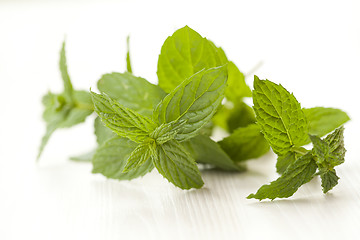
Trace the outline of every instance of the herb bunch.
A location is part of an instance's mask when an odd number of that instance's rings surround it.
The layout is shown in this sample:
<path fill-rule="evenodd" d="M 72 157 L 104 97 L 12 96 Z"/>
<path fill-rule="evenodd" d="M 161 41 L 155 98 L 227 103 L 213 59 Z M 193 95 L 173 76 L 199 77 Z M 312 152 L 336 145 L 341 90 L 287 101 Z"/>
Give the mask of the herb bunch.
<path fill-rule="evenodd" d="M 157 67 L 158 85 L 154 85 L 145 79 L 132 74 L 129 47 L 126 58 L 127 71 L 123 73 L 111 73 L 103 75 L 97 83 L 97 87 L 100 93 L 74 90 L 67 69 L 64 42 L 60 54 L 60 68 L 65 90 L 59 94 L 49 93 L 42 98 L 45 109 L 43 117 L 47 124 L 47 129 L 40 145 L 39 158 L 52 133 L 58 128 L 69 128 L 82 122 L 95 111 L 97 115 L 94 126 L 98 147 L 90 153 L 70 159 L 78 161 L 91 161 L 93 165 L 93 173 L 99 173 L 109 178 L 121 180 L 130 180 L 144 175 L 156 168 L 159 173 L 170 182 L 181 189 L 201 188 L 204 184 L 197 165 L 202 164 L 226 171 L 244 171 L 246 160 L 257 158 L 268 152 L 271 148 L 278 156 L 276 168 L 281 177 L 267 185 L 263 185 L 255 194 L 250 194 L 247 198 L 266 199 L 284 198 L 292 196 L 300 186 L 308 182 L 318 174 L 321 179 L 324 194 L 337 185 L 339 179 L 334 168 L 344 162 L 345 152 L 342 125 L 350 119 L 346 113 L 338 109 L 319 107 L 304 109 L 292 94 L 283 87 L 268 80 L 261 80 L 255 75 L 253 92 L 246 83 L 244 75 L 233 62 L 229 61 L 222 49 L 190 28 L 185 26 L 166 39 L 161 49 Z M 215 127 L 219 127 L 228 133 L 227 137 L 217 143 L 210 138 Z M 243 99 L 253 97 L 253 108 L 246 104 Z M 310 143 L 314 146 L 310 150 L 303 148 Z"/>

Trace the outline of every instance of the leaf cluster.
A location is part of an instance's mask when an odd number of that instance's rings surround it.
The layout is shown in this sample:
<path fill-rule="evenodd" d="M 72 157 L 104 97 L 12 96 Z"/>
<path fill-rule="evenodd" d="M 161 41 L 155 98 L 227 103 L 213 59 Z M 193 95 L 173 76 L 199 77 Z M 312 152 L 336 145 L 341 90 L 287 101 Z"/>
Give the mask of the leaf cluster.
<path fill-rule="evenodd" d="M 169 182 L 182 189 L 201 188 L 204 184 L 199 167 L 200 165 L 225 171 L 244 171 L 246 160 L 260 157 L 271 149 L 278 155 L 277 170 L 281 175 L 279 179 L 260 188 L 256 194 L 251 194 L 248 198 L 271 199 L 290 196 L 303 184 L 309 181 L 316 175 L 320 175 L 324 192 L 328 191 L 336 185 L 338 180 L 334 167 L 344 162 L 345 151 L 343 137 L 343 124 L 350 119 L 345 113 L 338 109 L 320 107 L 308 109 L 302 109 L 299 102 L 283 87 L 267 80 L 263 81 L 255 76 L 253 92 L 246 83 L 245 76 L 234 63 L 227 58 L 225 51 L 186 25 L 175 32 L 164 41 L 158 60 L 157 71 L 158 81 L 157 85 L 133 74 L 129 48 L 129 37 L 127 41 L 126 70 L 123 74 L 116 72 L 105 74 L 97 81 L 97 88 L 100 93 L 74 90 L 67 69 L 64 42 L 60 55 L 60 69 L 65 91 L 59 94 L 48 93 L 43 99 L 45 109 L 43 117 L 47 124 L 47 130 L 40 147 L 39 157 L 52 133 L 59 128 L 71 127 L 82 122 L 94 112 L 97 116 L 94 122 L 94 132 L 96 136 L 98 147 L 85 155 L 70 158 L 76 161 L 91 161 L 93 165 L 93 173 L 99 173 L 109 178 L 120 180 L 129 180 L 143 176 L 155 168 Z M 228 135 L 218 143 L 211 139 L 214 128 L 220 128 Z M 249 106 L 244 99 L 253 97 L 254 107 Z M 311 151 L 302 147 L 310 142 L 314 145 Z M 320 138 L 329 133 L 325 138 Z"/>

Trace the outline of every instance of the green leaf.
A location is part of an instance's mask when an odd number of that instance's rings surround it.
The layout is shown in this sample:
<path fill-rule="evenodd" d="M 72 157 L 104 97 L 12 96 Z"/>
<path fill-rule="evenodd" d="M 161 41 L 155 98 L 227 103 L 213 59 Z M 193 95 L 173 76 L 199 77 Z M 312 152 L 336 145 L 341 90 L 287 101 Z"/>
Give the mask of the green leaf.
<path fill-rule="evenodd" d="M 346 113 L 339 109 L 319 107 L 314 107 L 316 108 L 303 109 L 304 112 L 309 124 L 309 133 L 321 137 L 331 132 L 345 123 L 350 120 L 349 116 Z"/>
<path fill-rule="evenodd" d="M 338 184 L 339 177 L 336 174 L 335 168 L 334 170 L 328 171 L 320 175 L 322 183 L 321 186 L 322 186 L 322 190 L 325 194 L 326 193 Z"/>
<path fill-rule="evenodd" d="M 94 126 L 95 132 L 94 132 L 96 136 L 96 140 L 99 146 L 106 142 L 108 140 L 117 136 L 117 135 L 104 125 L 101 121 L 100 117 L 96 117 L 95 121 L 94 122 Z"/>
<path fill-rule="evenodd" d="M 235 132 L 218 143 L 224 151 L 228 154 L 233 161 L 238 162 L 244 161 L 250 159 L 257 158 L 268 152 L 270 148 L 269 145 L 263 135 L 260 131 L 260 127 L 256 124 L 251 124 L 246 127 L 240 128 L 234 131 Z"/>
<path fill-rule="evenodd" d="M 174 139 L 183 126 L 186 124 L 186 120 L 183 120 L 179 121 L 173 121 L 169 123 L 164 123 L 162 124 L 153 131 L 150 135 L 151 138 L 155 140 L 157 144 L 162 144 L 170 140 Z"/>
<path fill-rule="evenodd" d="M 344 161 L 346 149 L 344 147 L 343 133 L 344 129 L 342 126 L 330 134 L 323 140 L 316 136 L 310 134 L 310 138 L 313 144 L 313 155 L 315 156 L 316 162 L 320 170 L 325 172 L 331 170 L 336 166 L 342 164 Z"/>
<path fill-rule="evenodd" d="M 186 79 L 203 69 L 206 69 L 221 66 L 227 63 L 227 59 L 222 49 L 217 47 L 210 41 L 203 37 L 195 31 L 187 26 L 186 26 L 174 32 L 174 34 L 166 39 L 161 49 L 161 52 L 159 56 L 158 63 L 157 73 L 159 81 L 159 86 L 167 92 L 171 91 Z"/>
<path fill-rule="evenodd" d="M 115 100 L 106 95 L 102 94 L 97 94 L 91 91 L 91 94 L 95 108 L 96 113 L 98 114 L 104 124 L 118 135 L 122 137 L 126 137 L 135 142 L 141 143 L 143 141 L 148 138 L 150 133 L 156 128 L 156 124 L 149 119 L 130 109 L 125 107 L 120 104 Z"/>
<path fill-rule="evenodd" d="M 290 165 L 295 162 L 295 161 L 297 158 L 296 153 L 291 151 L 289 151 L 284 155 L 278 156 L 276 164 L 276 169 L 277 173 L 282 174 L 285 172 L 289 165 Z"/>
<path fill-rule="evenodd" d="M 163 176 L 176 186 L 182 189 L 201 188 L 204 184 L 199 171 L 195 162 L 183 147 L 175 140 L 171 140 L 161 145 L 157 145 L 156 152 L 152 157 L 153 163 L 159 172 Z"/>
<path fill-rule="evenodd" d="M 329 144 L 330 150 L 335 157 L 335 161 L 331 162 L 330 161 L 331 166 L 336 166 L 343 163 L 345 160 L 345 156 L 346 150 L 344 144 L 344 137 L 343 135 L 344 131 L 344 127 L 342 126 L 338 128 L 334 131 L 334 132 L 330 134 L 325 138 L 325 142 L 327 142 Z"/>
<path fill-rule="evenodd" d="M 73 87 L 68 73 L 66 57 L 65 50 L 65 40 L 62 45 L 62 48 L 60 52 L 60 57 L 59 66 L 61 74 L 63 80 L 64 88 L 64 96 L 66 99 L 66 100 L 71 102 L 73 99 Z"/>
<path fill-rule="evenodd" d="M 85 121 L 86 117 L 90 115 L 94 111 L 88 107 L 92 104 L 91 100 L 89 104 L 87 96 L 89 96 L 89 94 L 83 91 L 74 91 L 73 96 L 74 102 L 67 102 L 63 94 L 59 94 L 57 95 L 49 92 L 48 94 L 43 97 L 43 104 L 45 108 L 43 115 L 43 119 L 45 120 L 47 126 L 45 135 L 42 138 L 37 159 L 39 159 L 49 139 L 56 129 L 61 128 L 68 128 Z"/>
<path fill-rule="evenodd" d="M 227 99 L 235 103 L 241 101 L 243 97 L 250 97 L 252 96 L 250 88 L 246 85 L 245 78 L 244 74 L 240 72 L 240 71 L 234 63 L 230 61 L 228 64 L 228 87 L 225 92 L 225 95 Z"/>
<path fill-rule="evenodd" d="M 126 64 L 127 72 L 132 73 L 132 70 L 130 57 L 129 42 L 130 37 L 128 35 L 127 40 L 127 51 L 126 60 L 127 66 Z"/>
<path fill-rule="evenodd" d="M 284 155 L 294 146 L 303 146 L 308 140 L 308 128 L 306 119 L 299 102 L 296 99 L 293 94 L 291 94 L 283 87 L 267 80 L 261 80 L 255 75 L 254 84 L 253 99 L 257 122 L 260 126 L 264 135 L 274 152 L 279 155 Z"/>
<path fill-rule="evenodd" d="M 233 162 L 229 157 L 220 147 L 217 143 L 212 140 L 207 136 L 199 135 L 189 140 L 181 143 L 185 148 L 198 163 L 209 164 L 215 167 L 223 170 L 232 171 L 242 171 L 245 169 Z"/>
<path fill-rule="evenodd" d="M 124 168 L 123 172 L 128 172 L 132 170 L 134 170 L 142 166 L 151 156 L 151 149 L 150 151 L 151 144 L 154 144 L 154 142 L 146 142 L 137 146 L 132 152 L 127 160 L 127 162 Z"/>
<path fill-rule="evenodd" d="M 146 80 L 142 78 L 133 76 L 131 73 L 111 73 L 103 75 L 97 84 L 99 91 L 106 94 L 117 101 L 124 106 L 133 110 L 141 114 L 146 116 L 151 117 L 154 107 L 160 102 L 162 98 L 166 95 L 162 89 L 158 86 L 150 83 Z"/>
<path fill-rule="evenodd" d="M 231 133 L 238 128 L 243 127 L 245 127 L 250 124 L 255 123 L 256 119 L 255 118 L 254 110 L 245 103 L 240 101 L 236 103 L 232 106 L 228 104 L 223 105 L 217 112 L 214 117 L 213 120 L 216 125 L 222 128 Z"/>
<path fill-rule="evenodd" d="M 75 156 L 70 157 L 70 160 L 77 162 L 91 162 L 93 157 L 95 153 L 95 150 L 91 150 L 93 151 L 87 152 L 81 155 Z"/>
<path fill-rule="evenodd" d="M 125 138 L 116 137 L 109 140 L 97 149 L 92 161 L 93 165 L 93 173 L 100 173 L 105 176 L 109 178 L 121 180 L 130 180 L 144 175 L 149 172 L 153 169 L 153 165 L 150 158 L 141 166 L 139 168 L 129 171 L 125 173 L 123 171 L 127 161 L 132 151 L 136 148 L 137 144 Z"/>
<path fill-rule="evenodd" d="M 174 121 L 178 121 L 185 120 L 186 122 L 176 136 L 176 140 L 181 141 L 194 137 L 203 126 L 209 122 L 223 99 L 226 86 L 227 76 L 226 66 L 214 68 L 198 72 L 188 79 L 183 82 L 163 99 L 155 109 L 153 119 L 160 124 L 167 123 Z"/>
<path fill-rule="evenodd" d="M 317 167 L 315 162 L 312 157 L 312 154 L 309 152 L 296 160 L 294 163 L 289 166 L 282 176 L 268 185 L 264 185 L 258 190 L 256 194 L 251 194 L 247 197 L 248 199 L 253 198 L 261 200 L 266 198 L 272 200 L 276 198 L 286 198 L 291 196 L 297 191 L 299 187 L 308 182 L 312 179 L 316 171 Z"/>

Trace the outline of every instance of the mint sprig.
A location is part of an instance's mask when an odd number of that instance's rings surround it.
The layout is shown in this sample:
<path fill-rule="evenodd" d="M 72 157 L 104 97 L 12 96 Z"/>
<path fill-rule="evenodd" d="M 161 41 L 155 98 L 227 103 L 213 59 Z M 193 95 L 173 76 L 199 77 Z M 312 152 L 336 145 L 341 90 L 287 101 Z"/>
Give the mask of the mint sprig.
<path fill-rule="evenodd" d="M 339 181 L 335 168 L 346 161 L 342 126 L 350 119 L 346 113 L 338 109 L 319 107 L 303 109 L 295 97 L 281 85 L 267 80 L 261 80 L 255 76 L 253 92 L 248 86 L 244 75 L 232 60 L 228 59 L 224 50 L 186 25 L 179 29 L 166 39 L 161 49 L 157 67 L 158 85 L 150 83 L 144 78 L 134 75 L 130 57 L 129 36 L 126 41 L 127 49 L 123 73 L 115 72 L 104 74 L 97 83 L 98 93 L 75 90 L 70 80 L 67 67 L 64 42 L 60 54 L 60 70 L 65 90 L 59 94 L 48 93 L 43 99 L 45 110 L 43 116 L 47 124 L 47 130 L 40 147 L 39 156 L 52 133 L 59 128 L 70 127 L 82 122 L 94 111 L 97 115 L 94 122 L 94 130 L 98 147 L 88 153 L 71 159 L 77 161 L 91 161 L 93 165 L 93 173 L 99 173 L 109 178 L 120 180 L 129 180 L 143 176 L 156 168 L 159 173 L 171 183 L 182 189 L 201 188 L 204 184 L 199 166 L 206 166 L 200 169 L 213 168 L 224 171 L 246 171 L 246 160 L 257 158 L 268 152 L 270 147 L 277 156 L 276 170 L 281 176 L 276 180 L 263 186 L 254 194 L 247 197 L 262 200 L 290 197 L 304 184 L 319 175 L 324 194 L 335 187 Z M 221 127 L 228 135 L 220 141 L 212 141 L 213 128 Z M 252 96 L 254 107 L 246 104 Z M 303 146 L 311 143 L 313 147 L 309 150 Z"/>
<path fill-rule="evenodd" d="M 334 167 L 344 163 L 345 151 L 343 137 L 344 127 L 340 127 L 323 139 L 318 136 L 310 134 L 305 114 L 296 98 L 282 86 L 266 80 L 261 80 L 255 75 L 254 84 L 253 99 L 257 122 L 260 126 L 261 130 L 271 147 L 278 156 L 277 171 L 282 174 L 277 180 L 261 187 L 256 194 L 250 194 L 247 198 L 266 199 L 285 198 L 293 195 L 300 186 L 310 181 L 315 175 L 318 168 L 322 182 L 323 192 L 326 193 L 338 183 L 338 179 Z M 339 127 L 334 122 L 318 130 L 314 121 L 322 121 L 322 117 L 314 117 L 310 123 L 313 132 L 324 133 L 324 129 L 332 131 L 334 127 Z M 337 119 L 346 119 L 347 115 L 338 111 L 330 111 L 335 113 Z M 313 144 L 313 150 L 307 150 L 301 146 L 308 143 L 310 139 Z M 326 109 L 315 109 L 326 113 Z M 338 120 L 338 124 L 342 122 Z"/>

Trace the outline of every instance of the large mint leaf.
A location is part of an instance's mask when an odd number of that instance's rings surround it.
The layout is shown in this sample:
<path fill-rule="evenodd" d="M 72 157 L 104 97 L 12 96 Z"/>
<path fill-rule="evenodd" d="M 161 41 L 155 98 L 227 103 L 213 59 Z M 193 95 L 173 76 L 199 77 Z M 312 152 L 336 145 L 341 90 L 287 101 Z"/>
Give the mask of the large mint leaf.
<path fill-rule="evenodd" d="M 209 122 L 223 99 L 226 86 L 227 76 L 227 70 L 226 66 L 204 70 L 197 73 L 183 82 L 166 96 L 159 104 L 154 112 L 154 120 L 160 124 L 167 123 L 174 121 L 186 121 L 186 122 L 176 136 L 175 140 L 182 141 L 194 137 L 203 126 Z"/>
<path fill-rule="evenodd" d="M 251 124 L 243 128 L 239 128 L 232 133 L 229 137 L 224 138 L 219 144 L 224 151 L 228 154 L 233 161 L 238 162 L 244 161 L 250 159 L 257 158 L 269 151 L 270 147 L 263 135 L 260 131 L 260 127 L 256 124 Z"/>
<path fill-rule="evenodd" d="M 131 152 L 139 145 L 127 139 L 119 137 L 116 137 L 109 140 L 97 149 L 92 161 L 93 165 L 92 173 L 100 173 L 105 176 L 109 178 L 121 180 L 130 180 L 144 175 L 152 170 L 153 166 L 152 162 L 150 158 L 142 165 L 138 168 L 124 173 L 123 171 Z"/>
<path fill-rule="evenodd" d="M 207 136 L 199 135 L 189 140 L 181 143 L 197 162 L 205 164 L 210 164 L 210 165 L 223 170 L 234 171 L 240 171 L 245 170 L 241 166 L 237 165 L 220 147 L 217 143 L 212 140 Z"/>
<path fill-rule="evenodd" d="M 104 124 L 119 136 L 128 138 L 136 142 L 140 143 L 149 137 L 149 134 L 156 128 L 156 124 L 146 117 L 141 115 L 134 111 L 121 105 L 115 100 L 106 95 L 102 94 L 97 94 L 91 91 L 91 94 L 96 112 L 99 116 Z"/>
<path fill-rule="evenodd" d="M 161 49 L 161 52 L 159 56 L 158 63 L 157 73 L 159 81 L 159 86 L 167 92 L 171 91 L 183 81 L 202 69 L 206 69 L 224 65 L 228 61 L 222 49 L 218 48 L 210 41 L 203 37 L 195 31 L 187 26 L 186 26 L 174 32 L 174 34 L 166 39 Z"/>
<path fill-rule="evenodd" d="M 339 109 L 319 107 L 313 107 L 315 108 L 303 109 L 309 125 L 309 133 L 321 137 L 331 132 L 345 123 L 350 120 L 349 116 L 346 113 Z"/>
<path fill-rule="evenodd" d="M 308 127 L 306 119 L 299 102 L 296 99 L 293 94 L 291 94 L 283 87 L 267 80 L 261 80 L 255 75 L 254 84 L 253 99 L 257 122 L 260 126 L 265 137 L 276 154 L 281 155 L 285 154 L 294 146 L 303 146 L 308 140 Z"/>
<path fill-rule="evenodd" d="M 139 113 L 146 116 L 151 116 L 154 108 L 161 100 L 165 95 L 164 91 L 158 86 L 150 83 L 143 78 L 134 76 L 130 73 L 117 73 L 113 72 L 115 73 L 106 74 L 101 77 L 97 84 L 99 91 L 105 93 L 109 96 L 117 101 L 124 106 L 138 112 Z"/>
<path fill-rule="evenodd" d="M 156 149 L 156 154 L 152 155 L 153 163 L 159 172 L 163 176 L 176 186 L 182 189 L 201 188 L 204 184 L 197 166 L 194 160 L 187 152 L 181 144 L 175 140 L 171 140 L 161 145 L 158 145 Z"/>
<path fill-rule="evenodd" d="M 258 190 L 256 194 L 251 194 L 246 198 L 253 198 L 261 200 L 266 198 L 272 200 L 276 198 L 286 198 L 291 196 L 297 191 L 299 187 L 308 182 L 312 179 L 316 171 L 317 166 L 310 152 L 306 154 L 299 158 L 287 168 L 283 175 L 276 180 L 272 182 L 268 185 L 264 185 Z"/>

